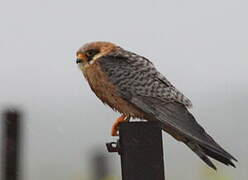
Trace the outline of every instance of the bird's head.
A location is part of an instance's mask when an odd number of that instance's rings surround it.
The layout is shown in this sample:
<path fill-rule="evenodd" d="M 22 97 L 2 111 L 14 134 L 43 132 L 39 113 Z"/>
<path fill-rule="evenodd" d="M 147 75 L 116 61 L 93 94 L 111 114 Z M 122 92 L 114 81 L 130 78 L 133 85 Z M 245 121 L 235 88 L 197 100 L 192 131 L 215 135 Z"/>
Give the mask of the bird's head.
<path fill-rule="evenodd" d="M 88 67 L 98 60 L 100 58 L 114 51 L 119 47 L 114 44 L 109 42 L 93 42 L 83 45 L 77 52 L 77 58 L 76 62 L 83 71 Z"/>

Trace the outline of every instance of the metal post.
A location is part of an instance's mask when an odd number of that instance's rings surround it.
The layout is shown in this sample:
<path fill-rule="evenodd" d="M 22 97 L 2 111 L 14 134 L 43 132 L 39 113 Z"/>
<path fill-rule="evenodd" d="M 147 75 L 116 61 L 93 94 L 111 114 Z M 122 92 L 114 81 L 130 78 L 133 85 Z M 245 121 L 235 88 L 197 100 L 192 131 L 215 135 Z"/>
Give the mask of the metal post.
<path fill-rule="evenodd" d="M 120 138 L 119 142 L 115 144 L 113 143 L 108 143 L 107 146 L 109 151 L 118 151 L 121 156 L 122 180 L 164 180 L 164 164 L 163 159 L 162 136 L 160 124 L 156 122 L 130 122 L 128 123 L 121 123 L 120 128 Z M 113 148 L 113 145 L 118 146 Z"/>
<path fill-rule="evenodd" d="M 20 113 L 17 111 L 13 111 L 9 110 L 5 112 L 4 111 L 3 118 L 3 146 L 3 163 L 2 168 L 3 166 L 3 171 L 2 175 L 3 180 L 18 180 L 19 178 L 19 161 L 20 141 L 20 124 L 21 126 L 20 117 Z"/>

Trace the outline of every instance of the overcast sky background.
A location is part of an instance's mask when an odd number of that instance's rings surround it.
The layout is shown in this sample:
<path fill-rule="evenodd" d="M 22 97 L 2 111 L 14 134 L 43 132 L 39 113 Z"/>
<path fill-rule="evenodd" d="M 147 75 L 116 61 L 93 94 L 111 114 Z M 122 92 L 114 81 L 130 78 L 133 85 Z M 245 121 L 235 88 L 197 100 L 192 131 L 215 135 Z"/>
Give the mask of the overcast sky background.
<path fill-rule="evenodd" d="M 79 180 L 80 175 L 86 176 L 88 172 L 88 165 L 89 153 L 94 149 L 105 148 L 104 143 L 114 139 L 110 136 L 111 125 L 118 114 L 103 105 L 95 96 L 84 79 L 75 62 L 75 53 L 80 46 L 89 41 L 101 40 L 114 42 L 126 49 L 137 53 L 149 58 L 166 77 L 179 89 L 192 100 L 194 107 L 192 111 L 198 120 L 221 145 L 238 159 L 237 169 L 226 167 L 215 162 L 219 168 L 218 175 L 228 176 L 236 180 L 245 180 L 248 176 L 248 158 L 247 154 L 248 146 L 248 113 L 247 109 L 248 89 L 248 1 L 244 0 L 212 0 L 204 1 L 190 0 L 186 1 L 178 0 L 156 0 L 152 1 L 130 0 L 121 1 L 115 0 L 95 1 L 97 0 L 83 1 L 33 0 L 13 1 L 1 0 L 0 13 L 0 109 L 14 105 L 20 107 L 25 113 L 25 135 L 24 174 L 25 180 L 64 180 L 71 179 Z M 171 180 L 195 180 L 200 179 L 205 165 L 187 148 L 164 133 L 164 147 L 166 167 L 166 176 Z M 109 155 L 114 161 L 115 168 L 114 174 L 120 177 L 120 163 L 116 153 Z"/>

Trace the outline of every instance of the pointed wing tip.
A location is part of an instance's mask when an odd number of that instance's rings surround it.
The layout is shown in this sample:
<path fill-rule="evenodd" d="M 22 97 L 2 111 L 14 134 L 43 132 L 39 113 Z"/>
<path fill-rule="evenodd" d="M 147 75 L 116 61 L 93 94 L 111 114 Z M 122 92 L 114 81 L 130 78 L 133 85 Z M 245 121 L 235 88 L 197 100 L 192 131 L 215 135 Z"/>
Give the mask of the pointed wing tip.
<path fill-rule="evenodd" d="M 218 170 L 216 166 L 211 162 L 212 163 L 207 163 L 207 165 L 211 168 L 216 171 Z M 232 166 L 230 167 L 236 168 L 236 166 L 230 159 L 230 162 L 226 163 L 227 166 Z"/>
<path fill-rule="evenodd" d="M 235 164 L 230 160 L 229 164 L 227 164 L 233 167 L 236 168 Z"/>
<path fill-rule="evenodd" d="M 214 170 L 217 171 L 217 167 L 213 164 L 211 165 L 207 164 Z"/>
<path fill-rule="evenodd" d="M 232 157 L 232 161 L 233 159 L 235 162 L 239 162 L 238 161 L 236 158 Z"/>

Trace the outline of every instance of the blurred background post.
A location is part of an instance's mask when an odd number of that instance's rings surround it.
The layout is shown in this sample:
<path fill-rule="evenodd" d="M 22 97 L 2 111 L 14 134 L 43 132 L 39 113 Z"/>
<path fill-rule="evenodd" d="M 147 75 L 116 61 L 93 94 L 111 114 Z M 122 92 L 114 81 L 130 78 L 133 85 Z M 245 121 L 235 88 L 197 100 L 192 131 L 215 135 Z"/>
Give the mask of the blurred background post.
<path fill-rule="evenodd" d="M 101 151 L 97 151 L 92 155 L 91 164 L 91 168 L 93 172 L 92 173 L 92 180 L 109 180 L 110 176 L 110 172 L 109 161 L 107 157 L 106 158 L 106 153 L 100 152 Z"/>
<path fill-rule="evenodd" d="M 3 130 L 2 147 L 3 151 L 2 156 L 3 154 L 2 160 L 3 164 L 2 165 L 2 177 L 0 177 L 4 180 L 19 180 L 21 179 L 21 175 L 20 170 L 21 172 L 20 163 L 20 153 L 21 147 L 22 127 L 22 115 L 20 111 L 16 109 L 8 109 L 3 112 L 3 118 L 2 123 Z"/>

